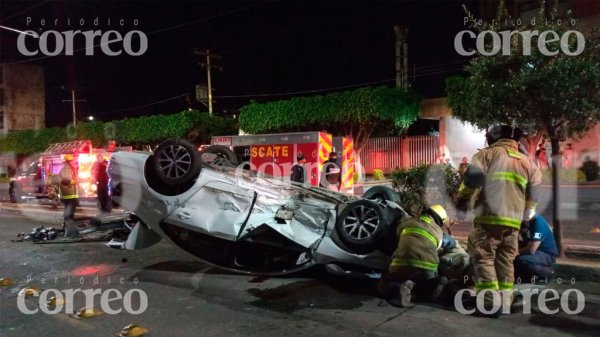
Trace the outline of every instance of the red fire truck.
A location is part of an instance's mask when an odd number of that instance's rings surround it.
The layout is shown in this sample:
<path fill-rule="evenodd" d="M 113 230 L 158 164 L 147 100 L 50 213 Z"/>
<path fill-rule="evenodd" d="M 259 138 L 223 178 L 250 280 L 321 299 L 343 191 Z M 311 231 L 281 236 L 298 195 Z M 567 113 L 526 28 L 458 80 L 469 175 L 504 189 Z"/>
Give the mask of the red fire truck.
<path fill-rule="evenodd" d="M 131 151 L 131 147 L 116 148 L 112 141 L 107 149 L 103 149 L 93 148 L 91 141 L 86 140 L 68 142 L 51 144 L 45 151 L 41 153 L 39 159 L 33 162 L 26 170 L 19 173 L 10 181 L 9 188 L 9 194 L 12 202 L 22 202 L 26 199 L 38 199 L 49 198 L 50 184 L 53 175 L 58 175 L 63 166 L 64 161 L 63 158 L 65 154 L 73 154 L 75 160 L 78 168 L 79 190 L 79 197 L 83 199 L 92 199 L 96 198 L 96 186 L 93 182 L 91 175 L 91 170 L 93 165 L 97 159 L 97 154 L 103 154 L 106 160 L 108 160 L 113 151 L 118 151 L 127 150 Z"/>
<path fill-rule="evenodd" d="M 240 162 L 248 162 L 251 169 L 259 171 L 284 179 L 290 179 L 291 169 L 295 163 L 298 154 L 302 154 L 306 160 L 305 168 L 307 179 L 313 186 L 319 186 L 323 178 L 323 165 L 328 159 L 331 152 L 336 152 L 338 156 L 338 163 L 341 169 L 341 182 L 339 191 L 352 194 L 354 185 L 354 172 L 355 158 L 352 138 L 346 137 L 334 137 L 330 134 L 325 132 L 302 132 L 294 133 L 230 136 L 213 137 L 210 145 L 220 145 L 230 147 L 236 154 Z"/>

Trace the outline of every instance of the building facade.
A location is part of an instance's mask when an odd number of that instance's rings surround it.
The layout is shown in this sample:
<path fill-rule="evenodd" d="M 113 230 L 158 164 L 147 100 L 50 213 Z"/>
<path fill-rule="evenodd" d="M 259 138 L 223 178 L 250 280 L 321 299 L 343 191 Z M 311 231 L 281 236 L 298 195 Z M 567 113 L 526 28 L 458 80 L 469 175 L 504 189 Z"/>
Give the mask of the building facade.
<path fill-rule="evenodd" d="M 44 71 L 42 66 L 27 64 L 0 64 L 0 136 L 11 131 L 33 129 L 37 129 L 45 127 L 45 94 Z M 0 153 L 0 177 L 13 175 L 19 161 L 15 153 Z"/>
<path fill-rule="evenodd" d="M 0 64 L 0 130 L 4 133 L 15 130 L 36 129 L 45 127 L 45 96 L 44 73 L 42 66 L 27 64 Z"/>

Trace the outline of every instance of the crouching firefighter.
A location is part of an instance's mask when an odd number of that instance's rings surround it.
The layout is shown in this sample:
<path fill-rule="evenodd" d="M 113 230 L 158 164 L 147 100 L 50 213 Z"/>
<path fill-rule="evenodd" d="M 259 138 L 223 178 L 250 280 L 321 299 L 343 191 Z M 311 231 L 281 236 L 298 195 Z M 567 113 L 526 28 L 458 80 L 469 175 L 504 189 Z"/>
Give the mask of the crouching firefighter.
<path fill-rule="evenodd" d="M 410 308 L 413 294 L 416 300 L 426 300 L 437 301 L 447 281 L 445 277 L 439 278 L 437 273 L 439 261 L 438 250 L 442 246 L 443 226 L 448 224 L 448 215 L 441 205 L 434 205 L 422 212 L 421 216 L 406 219 L 397 227 L 398 245 L 392 256 L 392 261 L 387 271 L 383 275 L 378 285 L 378 293 L 392 304 Z"/>

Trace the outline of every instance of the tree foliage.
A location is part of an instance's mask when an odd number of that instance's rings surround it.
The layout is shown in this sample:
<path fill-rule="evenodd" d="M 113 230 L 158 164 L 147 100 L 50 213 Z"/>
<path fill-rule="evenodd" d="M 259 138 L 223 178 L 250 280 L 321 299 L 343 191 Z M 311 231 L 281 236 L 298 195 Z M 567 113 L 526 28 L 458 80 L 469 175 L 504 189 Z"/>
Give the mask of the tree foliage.
<path fill-rule="evenodd" d="M 365 87 L 354 90 L 334 93 L 322 96 L 300 97 L 290 99 L 264 103 L 252 102 L 240 109 L 240 128 L 245 132 L 256 134 L 278 132 L 288 132 L 314 130 L 326 130 L 336 135 L 352 135 L 357 149 L 361 148 L 373 131 L 383 129 L 393 129 L 401 131 L 409 127 L 418 117 L 420 100 L 415 93 L 398 88 L 376 87 Z"/>
<path fill-rule="evenodd" d="M 598 93 L 600 89 L 600 58 L 597 52 L 599 45 L 597 39 L 587 36 L 584 52 L 577 56 L 570 56 L 560 51 L 560 41 L 547 43 L 548 49 L 559 52 L 553 56 L 543 55 L 538 48 L 538 37 L 534 36 L 531 40 L 531 55 L 524 55 L 523 38 L 518 34 L 513 34 L 510 41 L 510 55 L 505 55 L 501 52 L 491 56 L 477 55 L 465 68 L 469 77 L 452 77 L 447 80 L 448 103 L 454 115 L 483 129 L 495 123 L 513 124 L 526 129 L 532 133 L 543 130 L 548 137 L 563 140 L 568 137 L 577 137 L 589 130 L 600 118 L 600 108 Z M 564 18 L 561 25 L 556 24 L 558 18 L 556 9 L 547 12 L 543 1 L 542 6 L 536 17 L 536 25 L 526 24 L 519 26 L 509 25 L 513 20 L 500 8 L 501 16 L 494 22 L 481 25 L 473 25 L 473 29 L 479 31 L 490 30 L 498 32 L 505 30 L 518 31 L 536 30 L 541 31 L 554 31 L 560 36 L 568 30 L 578 30 L 577 25 L 566 24 Z M 575 50 L 577 41 L 574 34 L 569 34 L 569 50 Z M 486 50 L 492 50 L 492 41 L 487 41 Z M 477 19 L 467 12 L 473 21 Z"/>
<path fill-rule="evenodd" d="M 447 201 L 452 200 L 456 197 L 461 180 L 458 170 L 449 165 L 443 164 L 424 164 L 408 169 L 401 169 L 397 170 L 392 173 L 392 182 L 393 186 L 398 192 L 401 198 L 402 204 L 406 211 L 414 215 L 420 214 L 426 208 L 432 205 L 439 204 L 449 210 L 452 204 Z"/>
<path fill-rule="evenodd" d="M 211 116 L 207 113 L 193 110 L 170 115 L 153 115 L 107 122 L 96 121 L 81 123 L 76 126 L 71 125 L 65 128 L 47 128 L 36 130 L 27 130 L 11 132 L 0 138 L 0 153 L 15 153 L 25 155 L 43 151 L 52 143 L 65 142 L 75 140 L 90 139 L 94 147 L 100 148 L 105 146 L 109 140 L 115 140 L 118 144 L 137 147 L 150 144 L 154 144 L 169 138 L 184 138 L 197 143 L 208 143 L 212 135 L 228 135 L 237 134 L 237 121 L 221 117 Z"/>
<path fill-rule="evenodd" d="M 534 22 L 529 20 L 520 24 L 508 15 L 503 2 L 501 2 L 496 20 L 481 23 L 465 8 L 474 31 L 515 31 L 510 38 L 509 55 L 504 55 L 503 50 L 491 56 L 477 54 L 465 68 L 470 76 L 449 78 L 446 83 L 449 105 L 454 115 L 483 129 L 493 124 L 499 123 L 518 126 L 537 136 L 530 149 L 534 149 L 542 135 L 548 138 L 552 145 L 553 187 L 553 222 L 557 244 L 563 255 L 562 234 L 559 217 L 559 194 L 560 140 L 579 137 L 600 121 L 600 56 L 598 52 L 600 45 L 596 32 L 585 32 L 585 47 L 580 55 L 570 56 L 560 48 L 568 47 L 571 52 L 577 50 L 577 34 L 567 34 L 568 39 L 546 39 L 547 50 L 558 52 L 553 56 L 544 55 L 539 48 L 539 36 L 532 36 L 530 53 L 525 52 L 526 41 L 519 32 L 528 31 L 555 32 L 559 38 L 568 31 L 581 31 L 577 22 L 568 11 L 565 17 L 559 17 L 556 3 L 548 7 L 545 1 L 540 1 L 541 5 Z M 490 40 L 485 43 L 486 52 L 494 47 Z"/>

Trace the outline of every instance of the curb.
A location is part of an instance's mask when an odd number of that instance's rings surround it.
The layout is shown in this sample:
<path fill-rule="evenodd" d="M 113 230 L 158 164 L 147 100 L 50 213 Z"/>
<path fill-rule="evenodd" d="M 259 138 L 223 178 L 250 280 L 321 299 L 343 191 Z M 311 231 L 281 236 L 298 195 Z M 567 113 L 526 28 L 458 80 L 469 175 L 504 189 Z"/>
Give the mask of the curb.
<path fill-rule="evenodd" d="M 52 206 L 44 205 L 27 205 L 30 206 L 26 208 L 16 207 L 7 207 L 0 202 L 0 215 L 25 216 L 36 218 L 42 218 L 45 222 L 47 218 L 48 221 L 61 220 L 63 215 L 62 207 L 51 209 Z M 79 206 L 75 214 L 77 216 L 96 216 L 96 209 L 91 207 Z"/>
<path fill-rule="evenodd" d="M 585 263 L 585 262 L 578 260 L 559 259 L 555 266 L 556 278 L 569 283 L 572 278 L 576 281 L 593 282 L 600 282 L 600 266 L 593 266 L 578 264 L 579 263 Z"/>

